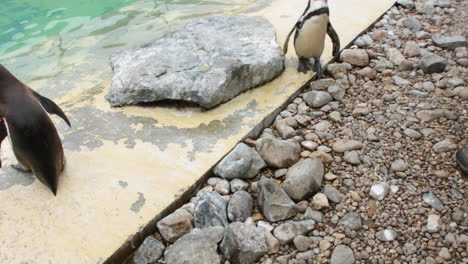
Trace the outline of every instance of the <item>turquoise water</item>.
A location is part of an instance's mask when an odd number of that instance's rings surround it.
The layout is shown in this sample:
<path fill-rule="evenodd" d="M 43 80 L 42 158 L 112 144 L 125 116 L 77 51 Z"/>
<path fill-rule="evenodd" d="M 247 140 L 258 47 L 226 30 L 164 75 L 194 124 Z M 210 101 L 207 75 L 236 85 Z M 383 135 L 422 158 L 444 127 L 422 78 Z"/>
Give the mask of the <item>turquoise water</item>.
<path fill-rule="evenodd" d="M 0 54 L 4 54 L 45 39 L 58 33 L 67 32 L 88 21 L 92 18 L 102 15 L 136 1 L 137 0 L 2 0 L 0 7 Z"/>

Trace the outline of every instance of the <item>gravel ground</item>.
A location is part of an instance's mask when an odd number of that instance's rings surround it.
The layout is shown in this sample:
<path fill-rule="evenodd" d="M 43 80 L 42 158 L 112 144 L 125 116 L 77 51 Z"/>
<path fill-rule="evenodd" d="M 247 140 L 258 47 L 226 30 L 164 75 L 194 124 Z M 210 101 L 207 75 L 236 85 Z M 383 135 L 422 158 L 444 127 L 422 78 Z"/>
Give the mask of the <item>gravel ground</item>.
<path fill-rule="evenodd" d="M 134 263 L 185 263 L 182 258 L 170 257 L 176 253 L 190 256 L 191 263 L 272 263 L 291 264 L 314 263 L 468 263 L 468 192 L 466 179 L 456 167 L 454 154 L 457 149 L 468 145 L 468 95 L 467 78 L 468 54 L 466 38 L 468 31 L 467 9 L 468 2 L 451 0 L 425 1 L 400 0 L 398 5 L 394 7 L 350 48 L 341 53 L 340 61 L 327 66 L 329 77 L 315 82 L 280 113 L 273 126 L 264 130 L 261 138 L 241 144 L 215 168 L 214 175 L 191 202 L 159 222 L 152 247 L 141 247 L 135 256 L 159 252 L 150 259 L 134 259 Z M 199 229 L 206 230 L 212 236 L 200 238 Z"/>

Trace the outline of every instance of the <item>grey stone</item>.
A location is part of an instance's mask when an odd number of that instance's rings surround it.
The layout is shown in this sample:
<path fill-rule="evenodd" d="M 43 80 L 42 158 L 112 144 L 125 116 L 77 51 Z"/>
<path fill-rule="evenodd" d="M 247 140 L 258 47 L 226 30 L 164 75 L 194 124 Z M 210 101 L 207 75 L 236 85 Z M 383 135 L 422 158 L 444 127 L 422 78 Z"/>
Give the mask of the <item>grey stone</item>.
<path fill-rule="evenodd" d="M 337 78 L 338 76 L 343 74 L 347 74 L 348 69 L 347 69 L 346 65 L 345 65 L 341 63 L 332 63 L 327 65 L 327 71 L 331 74 L 333 78 Z"/>
<path fill-rule="evenodd" d="M 273 180 L 268 178 L 263 177 L 260 181 L 258 185 L 258 201 L 260 209 L 263 215 L 271 222 L 275 222 L 284 220 L 292 217 L 297 214 L 297 210 L 296 205 L 281 187 L 277 186 Z"/>
<path fill-rule="evenodd" d="M 274 124 L 274 128 L 275 127 L 279 135 L 282 139 L 287 139 L 296 136 L 296 132 L 294 128 L 288 125 L 286 120 L 284 119 L 279 119 L 281 120 L 277 120 Z"/>
<path fill-rule="evenodd" d="M 388 194 L 390 190 L 390 187 L 385 183 L 376 183 L 378 184 L 374 184 L 371 186 L 369 195 L 374 199 L 380 201 L 384 199 Z"/>
<path fill-rule="evenodd" d="M 405 55 L 411 57 L 419 56 L 420 54 L 420 48 L 418 44 L 414 41 L 409 41 L 405 43 L 404 53 Z"/>
<path fill-rule="evenodd" d="M 384 229 L 386 230 L 382 230 L 376 233 L 375 236 L 380 240 L 384 242 L 387 242 L 392 241 L 397 237 L 397 233 L 394 230 L 390 229 Z"/>
<path fill-rule="evenodd" d="M 311 107 L 319 108 L 333 101 L 333 98 L 329 93 L 321 91 L 310 91 L 312 92 L 308 92 L 303 95 L 304 101 Z"/>
<path fill-rule="evenodd" d="M 458 87 L 453 90 L 453 94 L 460 97 L 461 98 L 465 100 L 468 100 L 468 87 Z"/>
<path fill-rule="evenodd" d="M 444 206 L 437 196 L 436 196 L 431 192 L 426 192 L 428 193 L 424 193 L 422 197 L 424 202 L 430 205 L 430 206 L 438 211 L 442 211 L 444 208 Z"/>
<path fill-rule="evenodd" d="M 442 153 L 450 151 L 456 150 L 458 147 L 456 143 L 454 143 L 452 139 L 446 139 L 444 140 L 439 142 L 433 146 L 433 150 L 437 153 Z"/>
<path fill-rule="evenodd" d="M 419 67 L 421 69 L 425 72 L 423 73 L 429 74 L 436 73 L 444 71 L 444 70 L 447 65 L 447 60 L 437 55 L 433 54 L 429 54 L 424 56 L 421 60 Z"/>
<path fill-rule="evenodd" d="M 234 179 L 230 181 L 231 192 L 234 193 L 238 191 L 246 191 L 248 189 L 249 185 L 249 184 L 240 179 Z"/>
<path fill-rule="evenodd" d="M 165 249 L 165 248 L 164 244 L 155 238 L 151 236 L 147 236 L 149 237 L 146 237 L 141 246 L 137 249 L 132 257 L 132 264 L 151 264 L 156 262 L 162 255 Z"/>
<path fill-rule="evenodd" d="M 319 159 L 313 158 L 308 158 L 293 165 L 288 171 L 286 175 L 286 179 L 283 183 L 282 187 L 291 199 L 297 201 L 305 200 L 309 198 L 319 190 L 321 186 L 324 174 L 324 164 Z"/>
<path fill-rule="evenodd" d="M 311 209 L 313 208 L 308 207 L 304 215 L 304 219 L 309 220 L 307 219 L 313 220 L 317 223 L 321 223 L 323 220 L 323 213 L 317 210 Z"/>
<path fill-rule="evenodd" d="M 168 99 L 190 101 L 206 108 L 210 108 L 227 101 L 244 91 L 260 85 L 273 79 L 284 70 L 284 56 L 281 49 L 277 43 L 275 29 L 267 19 L 261 17 L 241 16 L 214 16 L 195 19 L 191 20 L 178 30 L 137 48 L 114 53 L 110 59 L 111 66 L 114 72 L 111 88 L 106 98 L 112 106 L 127 105 L 146 102 L 153 102 Z"/>
<path fill-rule="evenodd" d="M 309 250 L 310 241 L 308 237 L 301 235 L 297 235 L 299 236 L 294 237 L 293 242 L 297 250 L 301 252 L 306 251 L 308 248 Z"/>
<path fill-rule="evenodd" d="M 253 206 L 252 197 L 248 192 L 244 191 L 238 191 L 232 195 L 230 199 L 228 204 L 227 211 L 228 219 L 232 222 L 243 222 L 251 215 Z"/>
<path fill-rule="evenodd" d="M 440 47 L 448 49 L 454 49 L 460 47 L 466 47 L 468 46 L 468 42 L 467 41 L 464 37 L 460 35 L 449 36 L 437 35 L 437 34 L 432 36 L 432 39 L 435 44 Z"/>
<path fill-rule="evenodd" d="M 406 8 L 415 8 L 415 4 L 414 1 L 410 0 L 397 0 L 397 3 L 402 6 Z"/>
<path fill-rule="evenodd" d="M 362 148 L 362 142 L 355 140 L 339 140 L 333 144 L 332 147 L 333 151 L 340 153 L 341 153 L 353 150 L 357 150 Z"/>
<path fill-rule="evenodd" d="M 224 200 L 219 193 L 215 192 L 210 192 L 201 196 L 195 208 L 194 217 L 195 227 L 200 229 L 213 226 L 222 226 L 224 227 L 228 225 L 227 217 L 226 212 L 226 204 Z"/>
<path fill-rule="evenodd" d="M 280 247 L 278 239 L 275 237 L 268 231 L 269 232 L 265 232 L 265 238 L 267 246 L 268 252 L 268 254 L 273 254 L 278 252 Z"/>
<path fill-rule="evenodd" d="M 214 170 L 214 173 L 226 179 L 232 179 L 236 178 L 245 179 L 250 179 L 256 176 L 262 169 L 266 167 L 266 164 L 260 155 L 252 148 L 243 143 L 239 143 L 232 151 L 217 164 Z"/>
<path fill-rule="evenodd" d="M 386 56 L 390 62 L 394 65 L 400 65 L 405 59 L 405 58 L 398 49 L 394 48 L 386 48 L 384 51 Z"/>
<path fill-rule="evenodd" d="M 330 184 L 326 184 L 323 189 L 323 193 L 326 195 L 329 200 L 335 203 L 340 203 L 347 197 L 331 185 Z"/>
<path fill-rule="evenodd" d="M 434 233 L 434 232 L 438 232 L 440 229 L 441 220 L 439 215 L 431 214 L 428 217 L 427 223 L 427 227 L 428 231 Z"/>
<path fill-rule="evenodd" d="M 335 83 L 335 80 L 331 78 L 323 78 L 325 79 L 321 79 L 311 82 L 310 85 L 311 90 L 325 90 L 329 87 Z"/>
<path fill-rule="evenodd" d="M 330 263 L 333 264 L 353 264 L 355 261 L 354 253 L 353 253 L 352 249 L 344 245 L 338 245 L 333 251 L 331 256 Z"/>
<path fill-rule="evenodd" d="M 448 248 L 444 247 L 439 251 L 439 252 L 438 256 L 442 258 L 444 260 L 448 261 L 452 259 L 452 257 Z"/>
<path fill-rule="evenodd" d="M 157 222 L 157 227 L 162 236 L 166 241 L 170 242 L 174 242 L 183 235 L 191 231 L 193 218 L 192 214 L 183 209 L 179 209 Z"/>
<path fill-rule="evenodd" d="M 405 135 L 409 137 L 414 139 L 418 139 L 422 137 L 422 134 L 415 130 L 408 128 L 406 128 L 403 132 Z"/>
<path fill-rule="evenodd" d="M 409 17 L 404 18 L 402 22 L 403 26 L 404 26 L 409 29 L 413 31 L 419 31 L 423 29 L 423 26 L 419 20 L 412 16 L 407 16 Z"/>
<path fill-rule="evenodd" d="M 430 122 L 434 120 L 438 119 L 444 116 L 445 116 L 445 112 L 443 110 L 437 109 L 435 110 L 423 110 L 419 111 L 416 113 L 416 117 L 421 121 L 426 122 Z"/>
<path fill-rule="evenodd" d="M 397 86 L 402 87 L 404 87 L 410 84 L 411 83 L 407 80 L 402 78 L 397 75 L 394 75 L 392 78 Z"/>
<path fill-rule="evenodd" d="M 359 214 L 353 212 L 349 212 L 339 220 L 338 224 L 346 228 L 348 228 L 352 230 L 357 230 L 361 228 L 361 218 L 359 215 Z"/>
<path fill-rule="evenodd" d="M 361 160 L 360 159 L 357 151 L 349 151 L 344 153 L 343 159 L 347 162 L 353 165 L 357 165 L 361 164 Z"/>
<path fill-rule="evenodd" d="M 304 220 L 302 221 L 294 221 L 284 223 L 275 228 L 273 232 L 274 235 L 278 240 L 281 246 L 287 244 L 293 240 L 295 236 L 307 234 L 309 231 L 313 230 L 315 223 L 313 220 Z"/>
<path fill-rule="evenodd" d="M 369 57 L 366 51 L 362 49 L 346 49 L 341 52 L 340 56 L 340 60 L 351 64 L 355 66 L 359 66 L 364 67 L 368 65 L 369 63 Z"/>
<path fill-rule="evenodd" d="M 338 101 L 342 101 L 344 97 L 345 93 L 345 87 L 339 83 L 335 83 L 337 84 L 332 85 L 328 88 L 328 92 L 334 99 Z"/>
<path fill-rule="evenodd" d="M 397 159 L 393 161 L 391 165 L 391 170 L 395 172 L 401 172 L 406 171 L 409 167 L 409 165 L 404 161 L 400 159 Z"/>
<path fill-rule="evenodd" d="M 299 160 L 300 156 L 301 147 L 298 143 L 284 140 L 280 140 L 271 138 L 262 138 L 257 141 L 256 148 L 258 152 L 265 162 L 270 166 L 276 168 L 285 168 L 291 166 Z"/>
<path fill-rule="evenodd" d="M 219 181 L 214 187 L 214 190 L 222 195 L 226 195 L 230 193 L 230 184 L 228 180 L 222 179 L 224 180 Z"/>
<path fill-rule="evenodd" d="M 252 225 L 236 222 L 230 224 L 226 229 L 223 240 L 220 246 L 220 250 L 225 257 L 233 264 L 249 264 L 253 263 L 260 258 L 263 254 L 267 253 L 267 246 L 263 229 Z"/>
<path fill-rule="evenodd" d="M 361 48 L 371 46 L 373 44 L 373 40 L 370 35 L 365 34 L 357 39 L 354 43 L 356 45 Z"/>
<path fill-rule="evenodd" d="M 406 256 L 409 256 L 415 253 L 416 253 L 417 249 L 415 245 L 411 243 L 407 242 L 408 243 L 405 243 L 403 247 L 403 251 Z"/>
<path fill-rule="evenodd" d="M 210 227 L 202 229 L 194 229 L 189 233 L 179 239 L 165 251 L 164 256 L 165 262 L 168 264 L 204 264 L 208 263 L 219 264 L 221 263 L 221 257 L 217 254 L 218 243 L 223 237 L 225 229 L 226 228 L 217 226 L 218 227 Z"/>

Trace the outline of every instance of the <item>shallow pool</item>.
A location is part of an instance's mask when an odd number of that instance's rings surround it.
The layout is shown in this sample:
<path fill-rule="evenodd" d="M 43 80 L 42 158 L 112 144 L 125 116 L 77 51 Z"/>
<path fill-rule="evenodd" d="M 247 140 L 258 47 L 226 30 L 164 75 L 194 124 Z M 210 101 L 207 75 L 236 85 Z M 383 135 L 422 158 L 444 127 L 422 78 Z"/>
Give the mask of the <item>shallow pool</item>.
<path fill-rule="evenodd" d="M 258 1 L 246 0 L 98 0 L 2 0 L 0 7 L 0 61 L 21 80 L 36 90 L 53 99 L 59 99 L 70 106 L 87 98 L 102 98 L 98 94 L 108 87 L 112 72 L 109 66 L 108 59 L 113 52 L 128 48 L 136 47 L 162 36 L 168 32 L 176 29 L 188 19 L 209 15 L 236 14 L 258 6 Z"/>

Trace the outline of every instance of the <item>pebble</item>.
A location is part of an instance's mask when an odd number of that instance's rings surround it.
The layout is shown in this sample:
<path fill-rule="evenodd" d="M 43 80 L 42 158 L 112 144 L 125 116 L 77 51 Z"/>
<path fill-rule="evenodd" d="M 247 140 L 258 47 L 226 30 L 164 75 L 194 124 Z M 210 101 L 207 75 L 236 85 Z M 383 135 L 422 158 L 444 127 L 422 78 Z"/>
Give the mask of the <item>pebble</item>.
<path fill-rule="evenodd" d="M 325 194 L 321 193 L 318 193 L 314 195 L 312 199 L 312 204 L 313 208 L 318 210 L 329 207 L 329 203 L 327 198 Z"/>
<path fill-rule="evenodd" d="M 346 49 L 341 52 L 340 56 L 340 60 L 348 63 L 352 65 L 364 67 L 368 65 L 369 63 L 369 58 L 368 54 L 365 50 L 361 49 Z"/>
<path fill-rule="evenodd" d="M 382 230 L 376 233 L 375 236 L 380 240 L 385 242 L 394 241 L 397 236 L 397 234 L 394 230 L 390 229 L 384 229 L 386 230 Z"/>
<path fill-rule="evenodd" d="M 352 249 L 344 245 L 338 245 L 333 251 L 330 261 L 331 264 L 352 264 L 356 261 L 355 260 L 354 254 Z"/>
<path fill-rule="evenodd" d="M 292 241 L 295 237 L 299 235 L 303 235 L 310 231 L 314 228 L 315 224 L 316 223 L 312 220 L 305 220 L 301 221 L 293 221 L 284 223 L 275 228 L 273 232 L 274 235 L 278 240 L 281 246 L 287 244 Z"/>
<path fill-rule="evenodd" d="M 361 218 L 357 213 L 351 212 L 349 213 L 348 213 L 339 220 L 338 224 L 346 228 L 348 228 L 352 230 L 357 230 L 361 228 Z"/>
<path fill-rule="evenodd" d="M 428 217 L 427 223 L 427 227 L 428 231 L 434 233 L 434 232 L 438 232 L 440 229 L 440 221 L 441 223 L 440 217 L 439 215 L 431 214 Z"/>
<path fill-rule="evenodd" d="M 369 194 L 373 199 L 380 201 L 384 199 L 388 194 L 390 189 L 387 183 L 378 183 L 371 186 Z"/>

